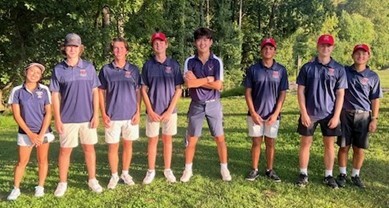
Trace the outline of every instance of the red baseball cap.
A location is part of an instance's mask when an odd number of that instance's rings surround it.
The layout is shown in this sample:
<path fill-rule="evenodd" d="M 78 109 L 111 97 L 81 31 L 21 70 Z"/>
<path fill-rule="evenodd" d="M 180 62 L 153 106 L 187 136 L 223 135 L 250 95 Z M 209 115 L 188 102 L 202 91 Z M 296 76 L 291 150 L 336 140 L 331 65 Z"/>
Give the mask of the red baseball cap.
<path fill-rule="evenodd" d="M 320 45 L 326 44 L 330 45 L 334 45 L 334 37 L 332 35 L 328 34 L 325 34 L 321 35 L 318 39 L 317 44 Z"/>
<path fill-rule="evenodd" d="M 157 32 L 153 34 L 151 38 L 151 43 L 152 43 L 157 39 L 164 41 L 167 41 L 166 35 L 164 33 L 160 32 Z"/>
<path fill-rule="evenodd" d="M 359 44 L 355 45 L 355 46 L 353 50 L 353 54 L 358 50 L 363 50 L 369 53 L 370 55 L 370 49 L 368 45 L 364 44 Z"/>
<path fill-rule="evenodd" d="M 274 48 L 278 48 L 276 46 L 276 41 L 272 38 L 266 38 L 262 40 L 261 45 L 261 49 L 266 45 L 270 45 L 274 47 Z"/>

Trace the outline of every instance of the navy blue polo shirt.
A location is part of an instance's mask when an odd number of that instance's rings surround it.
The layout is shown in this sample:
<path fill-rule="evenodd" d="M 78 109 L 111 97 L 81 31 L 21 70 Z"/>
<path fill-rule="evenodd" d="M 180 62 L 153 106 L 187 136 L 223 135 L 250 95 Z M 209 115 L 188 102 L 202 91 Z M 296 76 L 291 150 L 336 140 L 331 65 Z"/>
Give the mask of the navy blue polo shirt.
<path fill-rule="evenodd" d="M 380 84 L 380 80 L 377 74 L 373 71 L 369 69 L 369 67 L 360 72 L 357 71 L 351 66 L 346 67 L 346 71 L 348 84 L 348 88 L 345 92 L 345 96 L 343 108 L 347 110 L 356 110 L 371 111 L 371 100 L 383 97 L 382 90 Z"/>
<path fill-rule="evenodd" d="M 146 62 L 143 67 L 142 72 L 142 84 L 148 87 L 148 96 L 154 111 L 160 115 L 165 112 L 168 108 L 176 90 L 176 86 L 181 85 L 184 83 L 183 77 L 178 62 L 170 58 L 168 58 L 162 63 L 159 62 L 153 57 Z M 178 110 L 175 108 L 174 113 Z"/>
<path fill-rule="evenodd" d="M 302 67 L 297 78 L 297 84 L 300 85 L 305 86 L 305 93 L 307 113 L 314 121 L 319 120 L 325 118 L 334 113 L 334 109 L 336 97 L 336 90 L 341 89 L 347 89 L 347 78 L 346 73 L 344 67 L 331 58 L 330 62 L 326 66 L 318 62 L 317 56 L 312 62 L 309 62 L 302 66 Z"/>
<path fill-rule="evenodd" d="M 45 114 L 46 114 L 45 110 L 45 106 L 51 104 L 51 97 L 49 89 L 46 85 L 39 84 L 37 88 L 32 91 L 30 91 L 26 88 L 24 84 L 13 88 L 9 97 L 8 104 L 18 104 L 20 109 L 21 116 L 29 129 L 34 133 L 40 133 L 42 126 Z M 18 133 L 27 134 L 19 127 Z M 51 128 L 49 127 L 46 133 L 51 132 Z"/>
<path fill-rule="evenodd" d="M 264 119 L 266 119 L 271 115 L 272 115 L 276 107 L 276 104 L 281 91 L 286 91 L 289 87 L 287 71 L 283 65 L 279 64 L 274 60 L 273 65 L 269 68 L 268 68 L 262 64 L 262 59 L 258 63 L 251 66 L 247 69 L 245 78 L 244 83 L 245 88 L 250 88 L 252 89 L 251 93 L 255 111 Z"/>
<path fill-rule="evenodd" d="M 137 92 L 139 89 L 141 82 L 140 74 L 138 67 L 128 62 L 126 62 L 125 66 L 122 68 L 117 67 L 114 62 L 103 66 L 99 74 L 99 78 L 101 83 L 100 89 L 106 90 L 106 112 L 109 117 L 113 120 L 129 120 L 133 117 L 136 112 L 137 100 Z"/>
<path fill-rule="evenodd" d="M 188 71 L 192 71 L 197 78 L 205 78 L 208 76 L 213 76 L 216 82 L 218 80 L 223 81 L 223 74 L 224 72 L 223 63 L 221 59 L 215 55 L 211 53 L 209 58 L 204 65 L 197 55 L 192 56 L 186 59 L 184 66 L 184 74 Z M 202 87 L 198 88 L 190 88 L 189 91 L 191 97 L 193 101 L 205 101 L 215 99 L 220 99 L 220 90 L 209 89 Z"/>
<path fill-rule="evenodd" d="M 63 123 L 76 123 L 89 122 L 93 116 L 93 101 L 92 90 L 100 85 L 95 68 L 90 62 L 80 59 L 76 66 L 72 67 L 67 64 L 65 60 L 55 66 L 51 76 L 50 90 L 53 92 L 59 92 L 61 97 L 60 102 L 60 106 L 61 118 Z"/>

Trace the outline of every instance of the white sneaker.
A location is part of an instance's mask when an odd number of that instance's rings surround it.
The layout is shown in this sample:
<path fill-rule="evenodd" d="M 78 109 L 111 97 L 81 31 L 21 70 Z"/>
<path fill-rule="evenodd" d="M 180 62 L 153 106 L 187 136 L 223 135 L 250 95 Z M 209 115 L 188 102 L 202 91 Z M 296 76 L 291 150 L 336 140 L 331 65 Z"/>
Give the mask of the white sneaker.
<path fill-rule="evenodd" d="M 67 182 L 59 182 L 55 191 L 54 194 L 57 197 L 62 197 L 65 193 L 67 189 Z"/>
<path fill-rule="evenodd" d="M 120 176 L 111 176 L 109 183 L 107 186 L 108 189 L 115 189 L 120 178 L 118 177 Z"/>
<path fill-rule="evenodd" d="M 176 181 L 176 177 L 174 175 L 172 170 L 170 169 L 165 169 L 164 172 L 164 176 L 166 177 L 167 181 L 171 183 L 175 183 Z"/>
<path fill-rule="evenodd" d="M 128 174 L 121 174 L 120 178 L 122 179 L 125 184 L 130 185 L 130 186 L 135 185 L 135 184 L 132 177 Z"/>
<path fill-rule="evenodd" d="M 184 170 L 183 173 L 182 178 L 181 176 L 180 181 L 186 183 L 184 182 L 188 182 L 193 175 L 193 174 L 192 170 Z"/>
<path fill-rule="evenodd" d="M 143 181 L 143 184 L 150 184 L 153 180 L 155 176 L 155 170 L 152 171 L 148 170 L 145 177 Z"/>
<path fill-rule="evenodd" d="M 232 179 L 232 178 L 228 169 L 224 168 L 222 168 L 220 172 L 221 172 L 222 180 L 225 181 L 231 181 Z"/>
<path fill-rule="evenodd" d="M 88 185 L 92 190 L 93 192 L 100 193 L 104 190 L 103 189 L 98 182 L 98 180 L 96 179 L 90 179 L 88 183 Z"/>
<path fill-rule="evenodd" d="M 35 197 L 43 197 L 45 193 L 44 192 L 44 188 L 41 186 L 36 186 L 35 189 Z"/>
<path fill-rule="evenodd" d="M 14 188 L 11 192 L 7 198 L 7 200 L 15 200 L 19 197 L 21 193 L 19 188 L 15 188 L 14 186 Z"/>

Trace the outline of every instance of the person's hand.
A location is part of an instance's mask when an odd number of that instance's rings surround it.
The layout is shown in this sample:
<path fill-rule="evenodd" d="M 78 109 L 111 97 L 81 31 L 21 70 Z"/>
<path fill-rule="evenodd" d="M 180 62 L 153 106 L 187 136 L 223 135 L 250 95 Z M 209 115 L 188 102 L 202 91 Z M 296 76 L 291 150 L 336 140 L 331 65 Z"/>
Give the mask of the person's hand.
<path fill-rule="evenodd" d="M 265 122 L 268 126 L 272 126 L 277 120 L 277 118 L 278 116 L 274 114 L 272 114 Z"/>
<path fill-rule="evenodd" d="M 39 140 L 39 135 L 35 133 L 29 133 L 31 134 L 27 134 L 27 135 L 31 142 L 33 146 L 34 146 L 41 143 Z"/>
<path fill-rule="evenodd" d="M 111 126 L 111 120 L 109 116 L 105 114 L 105 115 L 102 116 L 103 122 L 105 128 L 110 128 Z"/>
<path fill-rule="evenodd" d="M 55 127 L 58 133 L 59 134 L 63 134 L 63 125 L 62 121 L 58 120 L 55 120 Z"/>
<path fill-rule="evenodd" d="M 185 79 L 190 80 L 197 79 L 197 78 L 193 73 L 192 71 L 187 71 L 184 76 Z"/>
<path fill-rule="evenodd" d="M 155 122 L 160 122 L 161 120 L 161 116 L 157 114 L 153 111 L 151 110 L 152 111 L 147 111 L 147 115 L 150 121 Z"/>
<path fill-rule="evenodd" d="M 328 127 L 331 129 L 335 129 L 339 124 L 339 117 L 332 117 L 328 123 Z"/>
<path fill-rule="evenodd" d="M 132 119 L 131 120 L 131 124 L 134 125 L 139 124 L 140 120 L 140 116 L 139 112 L 136 112 Z"/>
<path fill-rule="evenodd" d="M 302 126 L 303 124 L 306 128 L 307 127 L 311 126 L 312 123 L 310 117 L 306 114 L 301 114 L 301 120 Z"/>
<path fill-rule="evenodd" d="M 263 124 L 263 120 L 259 114 L 255 113 L 253 113 L 252 112 L 251 117 L 254 123 L 258 125 L 262 125 Z"/>
<path fill-rule="evenodd" d="M 373 117 L 369 124 L 369 132 L 373 133 L 376 132 L 377 128 L 377 124 L 378 120 L 374 118 Z"/>
<path fill-rule="evenodd" d="M 208 76 L 206 77 L 209 84 L 210 83 L 215 81 L 215 78 L 212 76 Z"/>
<path fill-rule="evenodd" d="M 98 116 L 93 116 L 90 122 L 90 128 L 94 129 L 98 127 L 99 121 Z"/>
<path fill-rule="evenodd" d="M 161 116 L 161 121 L 165 122 L 169 121 L 172 114 L 170 111 L 165 111 Z"/>

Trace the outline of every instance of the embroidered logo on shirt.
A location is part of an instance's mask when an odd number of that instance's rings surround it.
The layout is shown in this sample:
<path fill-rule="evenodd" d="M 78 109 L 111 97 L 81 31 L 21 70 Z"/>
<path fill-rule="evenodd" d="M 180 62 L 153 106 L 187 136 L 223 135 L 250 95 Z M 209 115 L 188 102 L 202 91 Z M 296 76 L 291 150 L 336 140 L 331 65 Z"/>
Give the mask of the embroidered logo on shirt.
<path fill-rule="evenodd" d="M 369 79 L 364 77 L 365 78 L 361 78 L 360 81 L 362 85 L 367 85 L 369 81 Z"/>
<path fill-rule="evenodd" d="M 273 78 L 279 78 L 279 72 L 277 71 L 273 71 L 273 75 L 272 73 Z"/>
<path fill-rule="evenodd" d="M 80 69 L 80 76 L 82 77 L 86 77 L 87 75 L 87 70 L 85 69 Z"/>
<path fill-rule="evenodd" d="M 125 73 L 125 77 L 128 78 L 132 77 L 131 76 L 131 71 L 126 71 Z"/>
<path fill-rule="evenodd" d="M 37 91 L 36 94 L 38 99 L 41 99 L 43 96 L 43 92 L 41 91 Z"/>
<path fill-rule="evenodd" d="M 165 68 L 165 72 L 168 73 L 172 73 L 172 68 L 170 66 L 166 66 Z"/>
<path fill-rule="evenodd" d="M 214 66 L 211 64 L 210 65 L 209 63 L 208 68 L 209 71 L 213 71 Z"/>
<path fill-rule="evenodd" d="M 336 71 L 332 68 L 328 68 L 328 75 L 333 76 L 334 76 L 335 72 Z"/>

